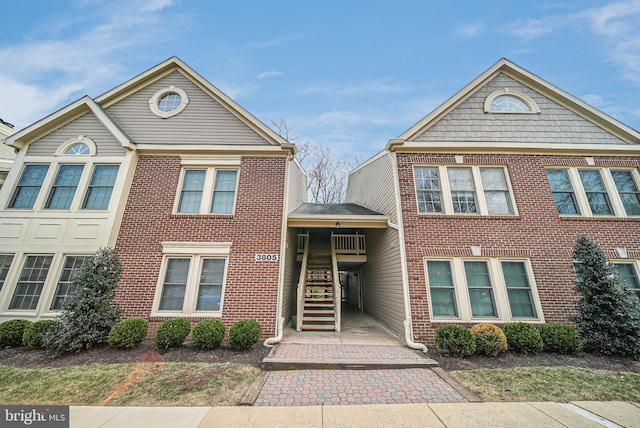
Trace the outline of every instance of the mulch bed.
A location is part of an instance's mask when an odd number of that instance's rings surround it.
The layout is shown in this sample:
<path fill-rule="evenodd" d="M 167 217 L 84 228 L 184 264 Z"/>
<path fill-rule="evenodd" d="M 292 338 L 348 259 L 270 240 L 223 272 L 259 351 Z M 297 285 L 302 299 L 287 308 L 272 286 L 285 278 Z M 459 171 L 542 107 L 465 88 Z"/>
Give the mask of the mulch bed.
<path fill-rule="evenodd" d="M 259 343 L 245 351 L 237 351 L 230 349 L 225 342 L 217 349 L 205 351 L 199 351 L 185 345 L 172 350 L 161 356 L 155 349 L 153 340 L 148 339 L 135 348 L 127 350 L 118 349 L 105 345 L 78 353 L 71 353 L 58 357 L 53 357 L 45 351 L 26 348 L 27 347 L 7 348 L 0 350 L 0 364 L 29 368 L 54 368 L 80 365 L 149 362 L 188 362 L 221 363 L 228 362 L 242 364 L 248 364 L 258 367 L 271 349 Z"/>
<path fill-rule="evenodd" d="M 553 353 L 520 354 L 511 352 L 507 352 L 495 357 L 476 355 L 463 358 L 451 357 L 443 350 L 434 348 L 428 350 L 428 356 L 438 362 L 441 368 L 448 371 L 479 369 L 483 368 L 490 369 L 500 369 L 518 367 L 544 367 L 567 366 L 597 370 L 608 370 L 620 372 L 629 372 L 640 373 L 640 361 L 635 361 L 629 357 L 593 355 L 585 353 L 574 355 L 568 355 Z"/>
<path fill-rule="evenodd" d="M 121 350 L 107 346 L 103 346 L 78 353 L 72 353 L 53 358 L 46 351 L 29 349 L 25 347 L 0 349 L 0 364 L 29 368 L 53 368 L 80 365 L 149 362 L 196 362 L 223 363 L 227 362 L 252 365 L 259 368 L 263 359 L 272 350 L 259 343 L 245 351 L 231 350 L 225 342 L 217 350 L 199 351 L 185 345 L 161 355 L 155 349 L 153 340 L 147 339 L 137 347 L 129 350 Z M 640 362 L 627 357 L 602 356 L 589 354 L 569 355 L 551 353 L 521 354 L 506 352 L 496 357 L 490 357 L 478 355 L 463 358 L 451 357 L 445 351 L 435 348 L 429 348 L 428 357 L 437 361 L 442 369 L 449 371 L 484 368 L 493 369 L 519 367 L 548 366 L 569 366 L 599 370 L 640 373 Z"/>

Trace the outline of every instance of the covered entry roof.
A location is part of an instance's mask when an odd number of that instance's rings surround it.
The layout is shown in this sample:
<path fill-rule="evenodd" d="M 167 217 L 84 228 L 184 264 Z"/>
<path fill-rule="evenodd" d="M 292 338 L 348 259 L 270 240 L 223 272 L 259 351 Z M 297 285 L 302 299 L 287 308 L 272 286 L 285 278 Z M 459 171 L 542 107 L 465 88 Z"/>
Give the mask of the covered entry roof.
<path fill-rule="evenodd" d="M 329 204 L 303 203 L 288 215 L 288 227 L 312 227 L 335 228 L 384 228 L 388 227 L 389 217 L 385 215 L 353 203 L 339 203 Z"/>

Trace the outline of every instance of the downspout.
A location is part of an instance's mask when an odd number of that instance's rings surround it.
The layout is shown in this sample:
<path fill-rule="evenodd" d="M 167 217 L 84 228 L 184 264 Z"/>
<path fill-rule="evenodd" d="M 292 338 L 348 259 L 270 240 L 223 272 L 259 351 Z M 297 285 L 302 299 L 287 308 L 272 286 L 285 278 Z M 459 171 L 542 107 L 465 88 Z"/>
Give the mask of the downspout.
<path fill-rule="evenodd" d="M 289 196 L 290 170 L 291 171 L 290 163 L 293 159 L 293 153 L 286 158 L 285 171 L 284 200 L 283 209 L 280 259 L 277 308 L 276 331 L 276 336 L 267 338 L 263 345 L 271 347 L 278 343 L 282 340 L 284 332 L 284 319 L 282 313 L 284 286 L 284 275 L 287 251 L 287 231 L 288 233 L 287 223 Z"/>
<path fill-rule="evenodd" d="M 408 275 L 406 263 L 406 258 L 403 225 L 402 211 L 400 199 L 400 194 L 398 173 L 395 153 L 389 152 L 392 164 L 395 192 L 397 219 L 398 225 L 394 224 L 389 221 L 389 226 L 397 230 L 399 235 L 401 258 L 401 268 L 403 283 L 403 290 L 405 305 L 405 318 L 404 322 L 405 336 L 406 343 L 409 348 L 422 351 L 426 354 L 429 349 L 423 344 L 414 342 L 413 337 L 410 300 L 408 285 Z"/>

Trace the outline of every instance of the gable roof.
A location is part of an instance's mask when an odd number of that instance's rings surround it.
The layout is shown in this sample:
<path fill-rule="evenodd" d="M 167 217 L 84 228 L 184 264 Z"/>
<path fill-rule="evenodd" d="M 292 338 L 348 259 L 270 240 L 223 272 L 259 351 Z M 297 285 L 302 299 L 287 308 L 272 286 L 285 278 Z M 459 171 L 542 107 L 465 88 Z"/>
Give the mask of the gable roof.
<path fill-rule="evenodd" d="M 122 146 L 128 149 L 133 149 L 135 144 L 131 137 L 118 125 L 104 109 L 88 96 L 84 96 L 78 100 L 10 136 L 6 139 L 5 144 L 21 150 L 25 145 L 49 133 L 88 112 L 92 112 L 95 116 L 116 139 Z"/>
<path fill-rule="evenodd" d="M 290 143 L 259 120 L 177 57 L 174 56 L 99 96 L 94 100 L 106 109 L 133 92 L 177 70 L 193 82 L 241 121 L 272 145 L 279 145 L 286 149 L 295 151 L 295 145 Z"/>
<path fill-rule="evenodd" d="M 564 91 L 508 60 L 503 57 L 483 73 L 430 113 L 406 131 L 397 138 L 389 141 L 386 149 L 390 150 L 416 138 L 435 124 L 456 107 L 500 73 L 503 73 L 551 99 L 559 104 L 621 139 L 630 144 L 640 144 L 640 132 L 609 116 L 579 99 Z"/>

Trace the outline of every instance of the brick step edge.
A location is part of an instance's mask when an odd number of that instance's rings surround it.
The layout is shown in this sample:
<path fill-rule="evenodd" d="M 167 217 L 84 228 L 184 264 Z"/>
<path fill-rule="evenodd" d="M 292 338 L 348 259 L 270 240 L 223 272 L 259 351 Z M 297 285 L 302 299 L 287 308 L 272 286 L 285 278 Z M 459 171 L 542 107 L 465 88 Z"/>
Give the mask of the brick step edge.
<path fill-rule="evenodd" d="M 271 358 L 268 356 L 262 361 L 262 369 L 266 371 L 293 370 L 306 370 L 310 369 L 323 370 L 368 370 L 391 369 L 424 368 L 429 368 L 438 367 L 438 363 L 432 359 L 383 360 L 381 359 L 361 360 L 355 359 L 333 359 L 325 360 L 317 359 L 313 361 L 304 361 L 287 358 Z"/>

